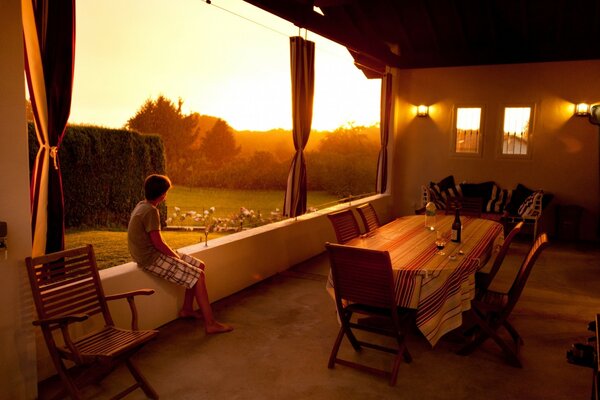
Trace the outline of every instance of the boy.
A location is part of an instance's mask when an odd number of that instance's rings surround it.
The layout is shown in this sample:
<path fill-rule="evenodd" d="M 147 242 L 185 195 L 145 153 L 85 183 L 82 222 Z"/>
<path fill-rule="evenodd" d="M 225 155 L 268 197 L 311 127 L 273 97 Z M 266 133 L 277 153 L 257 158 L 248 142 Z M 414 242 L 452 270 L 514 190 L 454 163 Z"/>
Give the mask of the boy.
<path fill-rule="evenodd" d="M 185 318 L 203 318 L 205 322 L 205 330 L 207 334 L 228 332 L 232 330 L 231 326 L 220 323 L 214 319 L 205 284 L 204 270 L 205 266 L 203 262 L 191 256 L 173 251 L 164 241 L 161 234 L 159 212 L 157 208 L 158 204 L 165 200 L 167 193 L 171 186 L 171 181 L 167 176 L 154 174 L 145 178 L 144 187 L 145 200 L 138 203 L 131 214 L 128 227 L 128 247 L 134 261 L 143 269 L 166 280 L 186 287 L 183 306 L 178 316 Z M 192 309 L 194 297 L 200 307 L 200 314 Z"/>

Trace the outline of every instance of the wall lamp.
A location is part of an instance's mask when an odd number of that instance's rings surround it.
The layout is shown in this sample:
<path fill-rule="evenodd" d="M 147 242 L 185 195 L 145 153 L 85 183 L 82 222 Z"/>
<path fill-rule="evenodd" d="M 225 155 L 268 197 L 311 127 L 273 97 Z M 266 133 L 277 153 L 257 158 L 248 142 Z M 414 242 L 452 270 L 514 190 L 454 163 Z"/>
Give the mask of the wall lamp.
<path fill-rule="evenodd" d="M 417 106 L 417 116 L 422 117 L 427 117 L 429 112 L 429 107 L 425 105 L 421 105 Z"/>
<path fill-rule="evenodd" d="M 590 105 L 586 103 L 579 103 L 575 105 L 575 115 L 580 116 L 586 116 L 590 115 Z"/>

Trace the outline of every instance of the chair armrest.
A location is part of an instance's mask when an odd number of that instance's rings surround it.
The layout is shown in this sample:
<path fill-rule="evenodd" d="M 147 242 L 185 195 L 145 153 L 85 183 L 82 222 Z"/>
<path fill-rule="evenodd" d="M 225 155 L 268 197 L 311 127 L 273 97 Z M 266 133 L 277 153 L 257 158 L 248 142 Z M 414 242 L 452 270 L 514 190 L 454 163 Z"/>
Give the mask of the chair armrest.
<path fill-rule="evenodd" d="M 71 314 L 69 315 L 35 320 L 32 322 L 34 326 L 47 326 L 52 324 L 67 325 L 76 322 L 80 322 L 84 321 L 89 318 L 89 314 Z"/>
<path fill-rule="evenodd" d="M 131 324 L 132 330 L 138 330 L 138 316 L 137 309 L 135 303 L 135 296 L 140 295 L 150 295 L 156 292 L 152 289 L 141 289 L 107 296 L 105 296 L 106 301 L 126 298 L 128 302 L 131 311 L 132 319 Z"/>
<path fill-rule="evenodd" d="M 49 329 L 49 325 L 58 324 L 62 333 L 64 343 L 71 353 L 74 360 L 78 363 L 82 363 L 83 361 L 81 354 L 70 337 L 69 327 L 70 323 L 86 321 L 89 317 L 89 314 L 72 314 L 63 316 L 36 320 L 33 321 L 33 325 L 40 326 L 44 329 Z"/>
<path fill-rule="evenodd" d="M 140 289 L 138 290 L 137 290 L 126 292 L 109 295 L 105 296 L 105 299 L 108 301 L 120 299 L 127 298 L 139 295 L 151 295 L 156 291 L 153 289 Z"/>

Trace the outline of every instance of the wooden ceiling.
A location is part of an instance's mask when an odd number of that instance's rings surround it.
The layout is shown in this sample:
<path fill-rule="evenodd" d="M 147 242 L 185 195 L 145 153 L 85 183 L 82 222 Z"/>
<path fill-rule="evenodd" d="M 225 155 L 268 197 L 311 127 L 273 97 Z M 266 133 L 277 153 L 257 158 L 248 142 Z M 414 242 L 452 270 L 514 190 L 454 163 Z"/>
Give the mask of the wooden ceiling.
<path fill-rule="evenodd" d="M 386 65 L 399 68 L 420 68 L 575 60 L 600 59 L 600 0 L 365 0 L 245 0 L 245 1 L 306 29 L 346 46 L 353 56 L 356 64 L 369 78 L 382 75 Z M 323 15 L 314 10 L 314 6 L 319 7 Z"/>

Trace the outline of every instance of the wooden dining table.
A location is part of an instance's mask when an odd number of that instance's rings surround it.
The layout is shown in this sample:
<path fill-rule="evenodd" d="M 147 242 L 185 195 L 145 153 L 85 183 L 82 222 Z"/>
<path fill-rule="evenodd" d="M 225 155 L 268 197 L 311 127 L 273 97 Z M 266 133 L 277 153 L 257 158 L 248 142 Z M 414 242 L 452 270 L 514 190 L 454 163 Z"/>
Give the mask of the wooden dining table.
<path fill-rule="evenodd" d="M 389 251 L 393 270 L 397 306 L 416 310 L 416 325 L 433 347 L 445 333 L 458 328 L 462 323 L 462 312 L 471 308 L 470 303 L 475 294 L 475 272 L 481 269 L 500 245 L 503 239 L 503 226 L 497 222 L 485 219 L 462 216 L 462 239 L 460 243 L 450 241 L 451 226 L 455 216 L 437 216 L 435 231 L 425 227 L 425 216 L 402 216 L 372 232 L 350 240 L 346 245 L 378 250 Z M 447 242 L 443 250 L 444 256 L 439 254 L 435 243 L 438 232 Z M 333 294 L 331 276 L 327 284 L 329 293 Z"/>

